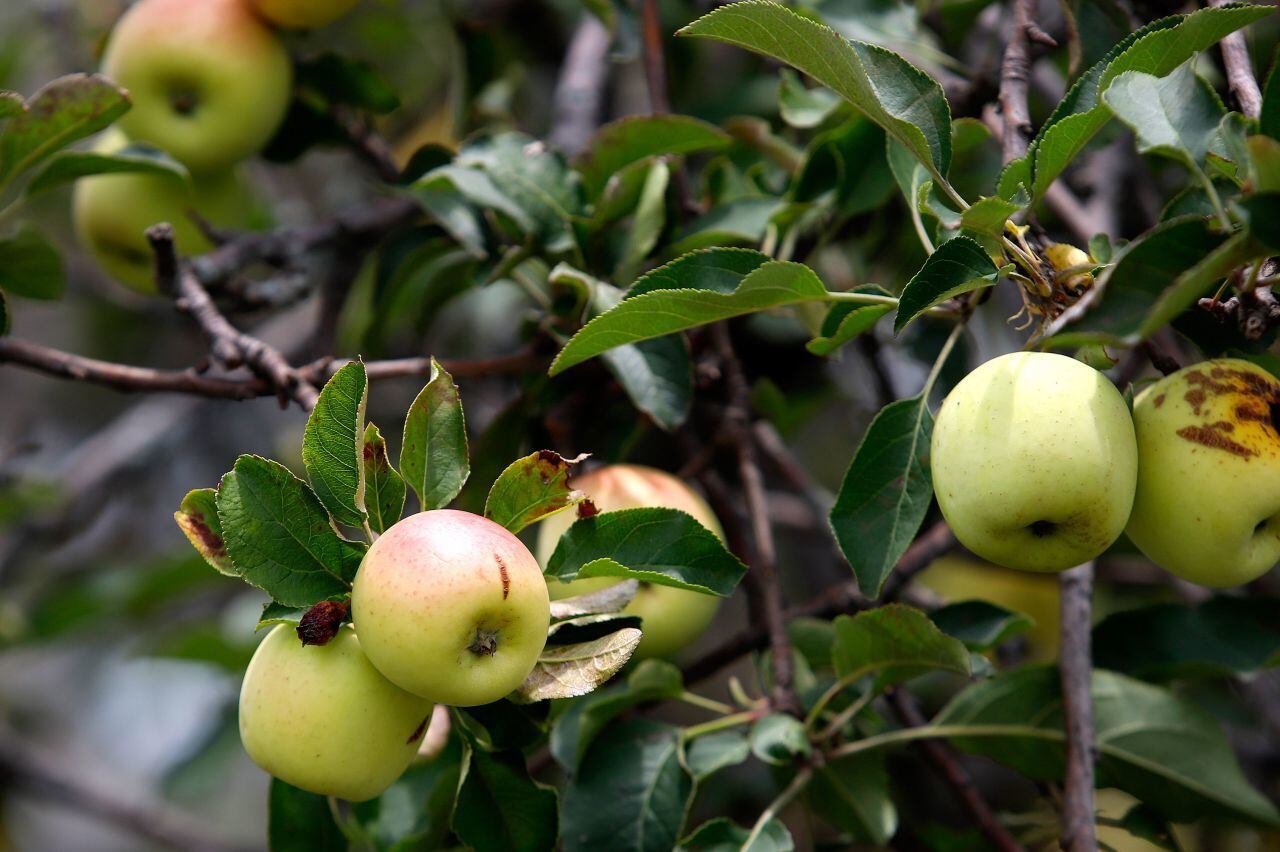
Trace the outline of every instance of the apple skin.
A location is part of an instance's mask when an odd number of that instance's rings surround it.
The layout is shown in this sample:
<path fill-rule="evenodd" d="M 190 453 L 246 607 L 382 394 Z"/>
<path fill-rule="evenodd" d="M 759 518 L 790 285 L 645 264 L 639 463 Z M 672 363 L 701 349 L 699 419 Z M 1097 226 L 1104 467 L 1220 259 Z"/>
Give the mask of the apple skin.
<path fill-rule="evenodd" d="M 1210 587 L 1223 588 L 1247 583 L 1270 570 L 1280 559 L 1280 384 L 1270 372 L 1240 359 L 1219 359 L 1187 367 L 1149 386 L 1135 400 L 1134 413 L 1140 460 L 1136 499 L 1126 532 L 1135 545 L 1154 562 L 1179 577 Z"/>
<path fill-rule="evenodd" d="M 177 252 L 185 256 L 202 253 L 214 247 L 188 214 L 193 210 L 215 226 L 240 229 L 254 225 L 258 206 L 238 173 L 233 170 L 195 176 L 190 183 L 171 175 L 124 173 L 90 176 L 77 180 L 73 194 L 73 221 L 78 240 L 113 278 L 140 294 L 156 294 L 153 256 L 144 232 L 151 225 L 166 221 L 173 225 Z M 105 153 L 115 152 L 129 144 L 123 134 L 114 129 L 104 134 L 93 150 Z"/>
<path fill-rule="evenodd" d="M 631 508 L 662 507 L 683 510 L 722 539 L 723 535 L 718 519 L 704 500 L 680 479 L 664 471 L 639 465 L 617 464 L 596 469 L 573 479 L 573 487 L 586 493 L 600 511 L 614 511 Z M 641 617 L 643 636 L 634 654 L 635 658 L 670 657 L 694 641 L 707 629 L 719 608 L 721 600 L 718 596 L 642 582 L 636 595 L 623 612 Z M 561 535 L 577 520 L 576 511 L 570 508 L 540 522 L 535 550 L 540 564 L 547 565 Z M 547 577 L 551 599 L 556 600 L 603 589 L 620 581 L 601 577 L 564 582 Z"/>
<path fill-rule="evenodd" d="M 258 14 L 272 24 L 289 29 L 308 29 L 324 26 L 345 15 L 358 4 L 359 0 L 250 0 L 250 4 Z"/>
<path fill-rule="evenodd" d="M 1076 360 L 1056 354 L 1021 352 L 997 357 L 974 370 L 954 388 L 940 407 L 933 429 L 931 460 L 933 485 L 942 513 L 961 543 L 978 556 L 1005 567 L 1038 572 L 1057 572 L 1093 559 L 1115 541 L 1122 532 L 1132 507 L 1138 466 L 1133 423 L 1123 398 L 1105 376 Z"/>
<path fill-rule="evenodd" d="M 278 36 L 240 0 L 140 0 L 121 17 L 111 34 L 102 61 L 103 72 L 130 92 L 133 106 L 118 122 L 130 138 L 156 145 L 195 172 L 219 171 L 262 149 L 283 121 L 291 95 L 292 63 Z"/>
<path fill-rule="evenodd" d="M 292 785 L 314 793 L 358 801 L 375 798 L 394 783 L 414 759 L 432 713 L 432 702 L 405 692 L 386 680 L 367 659 L 354 630 L 348 624 L 325 646 L 303 646 L 291 625 L 278 625 L 258 647 L 246 671 L 240 695 L 239 725 L 242 742 L 251 759 L 266 772 Z"/>
<path fill-rule="evenodd" d="M 363 559 L 352 589 L 352 615 L 368 658 L 390 681 L 409 691 L 442 704 L 468 706 L 486 704 L 506 696 L 527 678 L 544 648 L 550 620 L 549 599 L 540 568 L 530 551 L 507 529 L 481 516 L 454 510 L 434 510 L 413 515 L 396 523 L 374 542 Z"/>

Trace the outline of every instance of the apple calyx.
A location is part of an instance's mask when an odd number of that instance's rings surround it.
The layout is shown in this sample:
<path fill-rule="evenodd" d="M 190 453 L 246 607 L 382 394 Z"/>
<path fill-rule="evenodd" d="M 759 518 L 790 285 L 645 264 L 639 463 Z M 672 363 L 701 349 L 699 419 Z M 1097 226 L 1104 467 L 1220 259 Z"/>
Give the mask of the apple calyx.
<path fill-rule="evenodd" d="M 349 602 L 345 600 L 340 601 L 326 600 L 316 604 L 306 611 L 298 622 L 296 632 L 303 645 L 325 645 L 335 637 L 349 614 Z"/>
<path fill-rule="evenodd" d="M 479 656 L 492 656 L 498 649 L 498 631 L 477 627 L 474 637 L 466 649 Z"/>

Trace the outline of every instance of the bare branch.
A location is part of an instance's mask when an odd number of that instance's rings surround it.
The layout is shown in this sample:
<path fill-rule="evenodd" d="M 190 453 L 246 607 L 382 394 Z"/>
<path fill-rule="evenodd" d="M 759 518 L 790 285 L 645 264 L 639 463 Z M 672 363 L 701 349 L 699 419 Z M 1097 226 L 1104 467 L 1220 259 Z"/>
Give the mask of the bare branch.
<path fill-rule="evenodd" d="M 553 145 L 572 157 L 586 147 L 600 120 L 602 95 L 608 80 L 608 54 L 610 35 L 603 23 L 592 14 L 584 13 L 571 39 L 559 75 L 553 97 L 553 128 L 549 141 Z"/>
<path fill-rule="evenodd" d="M 1243 31 L 1236 31 L 1224 37 L 1221 41 L 1220 46 L 1227 75 L 1229 87 L 1236 99 L 1243 114 L 1251 118 L 1257 119 L 1261 113 L 1262 98 L 1259 86 L 1254 74 L 1247 42 Z M 1216 7 L 1225 5 L 1230 0 L 1209 0 L 1209 5 Z"/>
<path fill-rule="evenodd" d="M 1024 155 L 1027 150 L 1032 130 L 1028 104 L 1028 83 L 1030 75 L 1030 64 L 1029 37 L 1035 27 L 1033 16 L 1033 0 L 1014 0 L 1014 19 L 1002 62 L 998 97 L 1003 121 L 1002 145 L 1003 159 L 1006 164 Z"/>
<path fill-rule="evenodd" d="M 1061 574 L 1061 635 L 1060 670 L 1066 741 L 1066 773 L 1064 781 L 1062 849 L 1068 852 L 1091 852 L 1096 849 L 1094 796 L 1096 748 L 1094 734 L 1091 679 L 1091 651 L 1093 563 L 1085 563 Z"/>

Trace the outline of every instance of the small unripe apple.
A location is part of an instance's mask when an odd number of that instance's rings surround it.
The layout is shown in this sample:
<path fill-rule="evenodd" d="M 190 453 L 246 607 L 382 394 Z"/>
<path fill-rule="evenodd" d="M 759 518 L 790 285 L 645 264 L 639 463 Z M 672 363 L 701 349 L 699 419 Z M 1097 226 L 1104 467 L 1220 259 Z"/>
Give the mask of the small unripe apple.
<path fill-rule="evenodd" d="M 600 511 L 614 511 L 633 508 L 656 507 L 682 509 L 718 536 L 722 536 L 721 526 L 711 509 L 701 497 L 677 477 L 658 469 L 628 464 L 604 466 L 572 480 L 573 487 L 585 493 Z M 638 658 L 671 656 L 697 639 L 711 623 L 720 605 L 720 597 L 661 585 L 642 583 L 633 599 L 623 611 L 641 618 L 643 635 L 634 655 Z M 569 509 L 547 518 L 539 526 L 536 550 L 540 564 L 547 564 L 561 536 L 577 518 L 575 510 Z M 552 599 L 560 599 L 599 590 L 619 582 L 616 578 L 589 578 L 565 583 L 549 577 L 547 583 Z"/>
<path fill-rule="evenodd" d="M 155 294 L 154 257 L 145 235 L 147 228 L 162 221 L 172 223 L 177 251 L 184 256 L 202 253 L 214 247 L 190 216 L 194 212 L 216 227 L 243 228 L 252 225 L 258 205 L 235 169 L 219 172 L 193 176 L 189 182 L 173 175 L 133 173 L 102 174 L 78 179 L 73 194 L 73 221 L 78 239 L 112 277 L 139 293 Z M 94 145 L 95 152 L 114 153 L 129 144 L 123 134 L 113 128 Z"/>
<path fill-rule="evenodd" d="M 250 0 L 252 7 L 266 20 L 278 26 L 291 29 L 308 29 L 326 25 L 348 13 L 360 0 Z"/>
<path fill-rule="evenodd" d="M 398 688 L 379 673 L 363 653 L 353 628 L 344 626 L 327 644 L 304 646 L 291 626 L 279 625 L 258 646 L 245 673 L 239 704 L 239 727 L 243 745 L 255 763 L 270 774 L 294 786 L 318 794 L 362 801 L 378 796 L 400 777 L 416 754 L 432 713 L 432 703 Z"/>
<path fill-rule="evenodd" d="M 1202 585 L 1221 588 L 1247 583 L 1272 569 L 1280 557 L 1280 382 L 1263 368 L 1240 359 L 1219 359 L 1187 367 L 1147 387 L 1135 400 L 1134 415 L 1140 459 L 1136 499 L 1126 532 L 1143 553 L 1171 573 Z"/>
<path fill-rule="evenodd" d="M 1133 501 L 1137 470 L 1137 453 L 1133 424 L 1124 399 L 1104 375 L 1074 359 L 1054 354 L 1022 352 L 998 357 L 976 368 L 951 391 L 939 410 L 933 431 L 931 457 L 933 485 L 941 510 L 960 542 L 975 554 L 1005 567 L 1044 572 L 1060 571 L 1092 559 L 1113 543 L 1123 530 Z"/>
<path fill-rule="evenodd" d="M 129 91 L 133 106 L 118 122 L 130 138 L 156 145 L 197 173 L 220 170 L 260 150 L 276 131 L 284 117 L 291 95 L 292 63 L 279 37 L 240 0 L 140 0 L 122 16 L 110 36 L 102 61 L 103 72 Z"/>
<path fill-rule="evenodd" d="M 362 561 L 353 586 L 352 612 L 366 655 L 387 678 L 404 689 L 443 704 L 463 706 L 486 704 L 504 697 L 518 687 L 531 672 L 544 647 L 550 620 L 548 593 L 539 566 L 530 551 L 507 529 L 483 517 L 456 510 L 435 510 L 415 514 L 396 523 L 374 542 Z"/>

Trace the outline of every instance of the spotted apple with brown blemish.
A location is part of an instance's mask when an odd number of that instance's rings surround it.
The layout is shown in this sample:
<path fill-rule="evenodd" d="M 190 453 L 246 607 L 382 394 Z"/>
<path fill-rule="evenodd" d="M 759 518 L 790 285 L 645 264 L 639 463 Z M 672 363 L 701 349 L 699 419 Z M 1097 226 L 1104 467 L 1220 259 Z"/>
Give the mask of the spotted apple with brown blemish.
<path fill-rule="evenodd" d="M 1280 557 L 1280 382 L 1262 367 L 1240 359 L 1218 359 L 1182 369 L 1149 387 L 1135 400 L 1134 415 L 1139 451 L 1139 476 L 1133 511 L 1126 530 L 1133 542 L 1152 560 L 1175 575 L 1210 587 L 1227 587 L 1249 582 L 1271 569 Z"/>
<path fill-rule="evenodd" d="M 549 598 L 541 570 L 530 551 L 509 531 L 484 517 L 456 510 L 434 510 L 413 515 L 394 524 L 371 546 L 358 571 L 352 593 L 352 616 L 368 658 L 389 680 L 412 693 L 447 705 L 468 706 L 490 703 L 510 693 L 527 678 L 543 649 L 550 620 Z"/>

